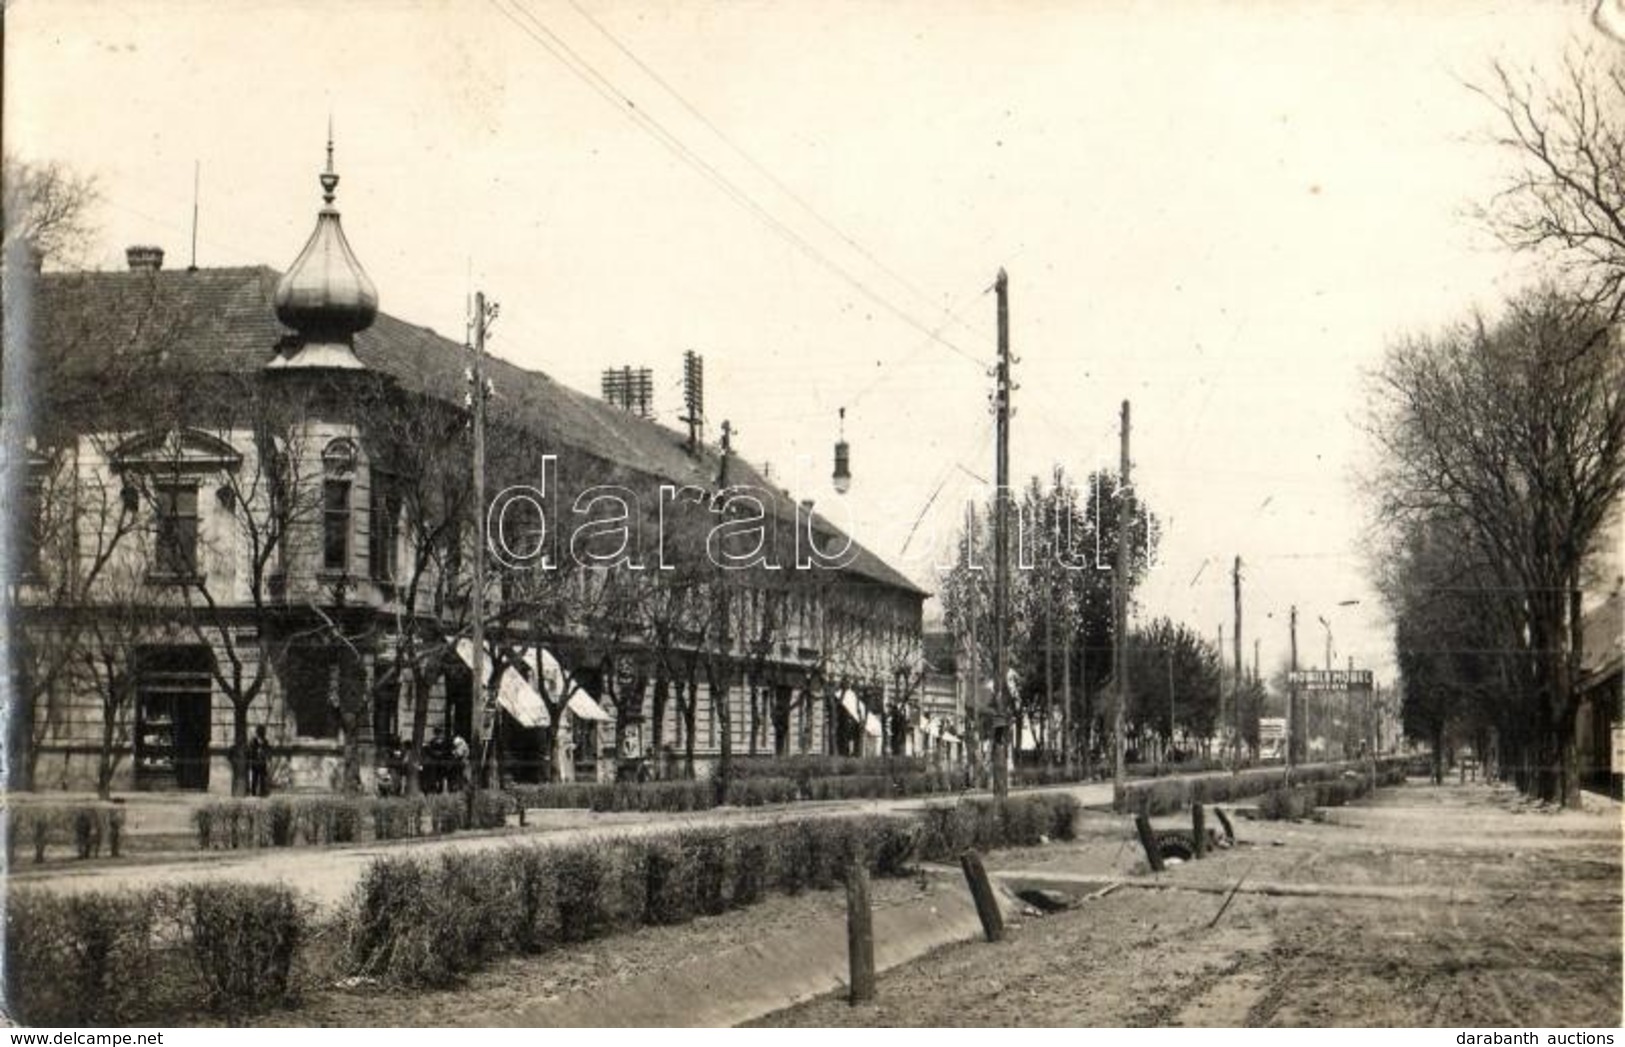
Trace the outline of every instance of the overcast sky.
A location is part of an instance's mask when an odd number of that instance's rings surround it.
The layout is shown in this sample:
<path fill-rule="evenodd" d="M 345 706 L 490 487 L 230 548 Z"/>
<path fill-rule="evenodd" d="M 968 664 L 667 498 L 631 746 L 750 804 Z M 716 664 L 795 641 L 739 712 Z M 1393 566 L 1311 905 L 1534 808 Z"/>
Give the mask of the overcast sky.
<path fill-rule="evenodd" d="M 1367 514 L 1351 476 L 1365 452 L 1361 376 L 1397 333 L 1438 327 L 1529 279 L 1467 216 L 1496 189 L 1505 158 L 1486 142 L 1491 112 L 1468 88 L 1494 60 L 1547 67 L 1569 42 L 1596 42 L 1585 3 L 1163 3 L 544 0 L 390 3 L 16 0 L 6 14 L 5 149 L 96 174 L 105 193 L 94 265 L 119 268 L 125 244 L 161 243 L 173 267 L 187 264 L 195 163 L 200 164 L 198 265 L 289 264 L 312 228 L 328 118 L 334 118 L 344 227 L 389 312 L 461 339 L 467 292 L 480 288 L 503 306 L 490 349 L 595 394 L 601 367 L 652 366 L 663 420 L 676 424 L 683 349 L 705 354 L 709 432 L 731 419 L 739 449 L 835 518 L 931 589 L 939 547 L 994 469 L 987 367 L 995 356 L 993 274 L 1009 270 L 1016 381 L 1013 475 L 1116 467 L 1118 403 L 1132 400 L 1135 479 L 1166 527 L 1160 564 L 1141 594 L 1141 615 L 1169 613 L 1210 636 L 1231 617 L 1230 561 L 1243 557 L 1246 657 L 1260 636 L 1266 672 L 1287 654 L 1287 605 L 1299 604 L 1302 660 L 1321 662 L 1329 619 L 1338 658 L 1392 675 L 1391 642 L 1359 548 Z M 840 406 L 847 406 L 855 486 L 842 500 L 828 482 Z"/>

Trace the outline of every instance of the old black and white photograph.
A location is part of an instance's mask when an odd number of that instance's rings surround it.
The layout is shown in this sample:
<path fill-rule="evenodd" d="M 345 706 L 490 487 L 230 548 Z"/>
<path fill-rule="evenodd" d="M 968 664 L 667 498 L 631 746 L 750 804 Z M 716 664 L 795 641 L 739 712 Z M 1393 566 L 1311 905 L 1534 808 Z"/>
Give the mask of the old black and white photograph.
<path fill-rule="evenodd" d="M 1089 1028 L 1134 1043 L 1205 1029 L 1393 1030 L 1411 1044 L 1612 1044 L 1621 1024 L 1625 752 L 1625 0 L 1371 0 L 6 0 L 0 4 L 3 352 L 0 356 L 1 1021 L 13 1043 L 160 1045 L 211 1036 L 457 1030 L 515 1044 L 536 1029 L 912 1030 Z"/>

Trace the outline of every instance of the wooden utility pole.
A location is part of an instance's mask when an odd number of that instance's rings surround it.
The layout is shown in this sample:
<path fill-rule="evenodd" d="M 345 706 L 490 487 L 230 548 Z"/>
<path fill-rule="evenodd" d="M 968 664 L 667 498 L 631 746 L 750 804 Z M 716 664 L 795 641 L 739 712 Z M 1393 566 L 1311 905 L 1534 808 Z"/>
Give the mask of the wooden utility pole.
<path fill-rule="evenodd" d="M 1298 708 L 1297 685 L 1293 681 L 1293 677 L 1289 675 L 1286 734 L 1286 767 L 1288 779 L 1297 754 L 1297 734 L 1301 717 Z M 1296 606 L 1292 605 L 1289 618 L 1290 640 L 1290 671 L 1294 676 L 1298 669 L 1298 659 L 1296 634 L 1297 614 Z"/>
<path fill-rule="evenodd" d="M 1044 721 L 1042 732 L 1037 733 L 1038 744 L 1043 748 L 1045 762 L 1051 762 L 1052 756 L 1050 740 L 1053 727 L 1053 695 L 1054 685 L 1053 648 L 1054 642 L 1052 581 L 1049 577 L 1049 568 L 1046 564 L 1045 573 L 1045 679 Z"/>
<path fill-rule="evenodd" d="M 1131 490 L 1130 424 L 1130 403 L 1126 399 L 1121 405 L 1120 438 L 1120 484 L 1116 525 L 1116 563 L 1113 580 L 1114 610 L 1114 751 L 1114 797 L 1123 798 L 1126 788 L 1124 714 L 1129 685 L 1127 647 L 1129 584 L 1129 529 L 1133 514 Z"/>
<path fill-rule="evenodd" d="M 1062 748 L 1064 765 L 1069 779 L 1074 767 L 1074 748 L 1072 715 L 1071 658 L 1072 631 L 1069 624 L 1063 631 L 1063 645 L 1062 684 L 1063 698 L 1062 721 Z"/>
<path fill-rule="evenodd" d="M 995 633 L 995 708 L 993 720 L 993 792 L 998 799 L 1007 798 L 1009 781 L 1008 619 L 1009 611 L 1008 517 L 1009 505 L 1009 434 L 1011 389 L 1007 273 L 1001 268 L 996 277 L 998 360 L 996 371 L 995 411 L 996 416 L 995 571 L 994 629 Z"/>
<path fill-rule="evenodd" d="M 1176 726 L 1176 714 L 1175 693 L 1174 672 L 1171 648 L 1165 648 L 1165 657 L 1169 695 L 1170 727 L 1168 747 L 1172 751 Z M 1170 753 L 1170 763 L 1172 762 Z"/>
<path fill-rule="evenodd" d="M 484 636 L 484 555 L 487 543 L 485 501 L 486 448 L 485 443 L 486 413 L 486 392 L 484 372 L 485 337 L 488 323 L 487 310 L 483 291 L 475 293 L 472 338 L 472 389 L 474 476 L 474 507 L 476 519 L 476 546 L 473 557 L 473 584 L 471 598 L 472 632 L 472 686 L 469 747 L 471 756 L 478 760 L 465 786 L 470 820 L 475 806 L 475 794 L 481 784 L 485 766 L 485 746 L 483 740 L 483 720 L 487 710 L 488 698 L 486 682 Z"/>
<path fill-rule="evenodd" d="M 966 699 L 967 751 L 966 755 L 973 772 L 978 770 L 980 759 L 980 738 L 976 726 L 979 720 L 980 684 L 980 656 L 977 624 L 979 611 L 978 606 L 979 583 L 976 574 L 976 538 L 977 515 L 975 503 L 971 502 L 968 508 L 968 519 L 966 552 L 969 610 L 969 630 L 970 692 Z M 981 780 L 978 772 L 977 783 Z"/>
<path fill-rule="evenodd" d="M 1219 665 L 1219 683 L 1218 710 L 1215 727 L 1218 737 L 1218 755 L 1222 764 L 1227 762 L 1227 747 L 1225 733 L 1228 720 L 1226 701 L 1227 689 L 1225 680 L 1224 637 L 1224 626 L 1221 621 L 1216 628 L 1216 648 Z"/>
<path fill-rule="evenodd" d="M 1232 737 L 1236 755 L 1239 759 L 1241 744 L 1241 723 L 1240 694 L 1243 682 L 1242 635 L 1241 558 L 1238 554 L 1234 559 L 1233 572 L 1234 612 L 1233 644 L 1234 648 L 1234 676 L 1232 682 Z"/>

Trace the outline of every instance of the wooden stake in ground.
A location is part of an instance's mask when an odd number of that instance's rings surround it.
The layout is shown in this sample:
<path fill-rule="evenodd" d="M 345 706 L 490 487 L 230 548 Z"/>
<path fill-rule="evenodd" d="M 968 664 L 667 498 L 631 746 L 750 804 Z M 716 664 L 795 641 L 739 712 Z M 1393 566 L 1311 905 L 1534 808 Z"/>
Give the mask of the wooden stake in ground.
<path fill-rule="evenodd" d="M 1204 807 L 1201 803 L 1193 803 L 1192 810 L 1193 850 L 1193 857 L 1200 860 L 1206 856 L 1207 844 Z"/>
<path fill-rule="evenodd" d="M 848 869 L 846 875 L 850 986 L 849 1002 L 853 1004 L 873 1000 L 875 993 L 874 945 L 869 889 L 869 874 L 865 865 L 855 862 Z"/>
<path fill-rule="evenodd" d="M 969 885 L 987 941 L 991 943 L 1001 941 L 1004 931 L 1003 920 L 994 891 L 980 855 L 974 851 L 966 851 L 961 858 L 962 869 Z"/>
<path fill-rule="evenodd" d="M 1159 873 L 1165 870 L 1163 859 L 1148 816 L 1144 814 L 1137 814 L 1135 818 L 1135 823 L 1142 846 L 1146 854 L 1151 870 Z"/>

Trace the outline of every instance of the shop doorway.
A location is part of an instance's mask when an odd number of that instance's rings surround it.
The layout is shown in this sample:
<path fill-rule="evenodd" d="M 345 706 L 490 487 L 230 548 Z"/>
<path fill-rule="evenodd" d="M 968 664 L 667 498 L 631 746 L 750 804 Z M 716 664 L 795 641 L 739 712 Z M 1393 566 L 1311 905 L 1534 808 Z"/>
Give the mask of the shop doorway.
<path fill-rule="evenodd" d="M 212 721 L 212 653 L 204 646 L 138 648 L 136 655 L 137 696 L 135 750 L 137 789 L 207 791 L 209 775 L 209 749 Z"/>

